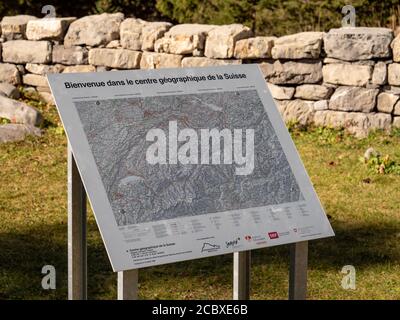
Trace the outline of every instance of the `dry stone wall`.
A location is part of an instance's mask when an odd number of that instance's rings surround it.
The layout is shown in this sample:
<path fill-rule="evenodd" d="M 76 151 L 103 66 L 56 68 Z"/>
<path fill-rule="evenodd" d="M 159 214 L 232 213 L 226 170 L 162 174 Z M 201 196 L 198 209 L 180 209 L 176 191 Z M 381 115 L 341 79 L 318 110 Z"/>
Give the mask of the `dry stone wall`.
<path fill-rule="evenodd" d="M 318 32 L 304 32 L 279 38 L 267 36 L 254 36 L 252 30 L 240 24 L 218 26 L 214 25 L 189 24 L 173 25 L 167 22 L 149 22 L 134 18 L 125 18 L 122 13 L 87 16 L 79 19 L 68 17 L 63 18 L 41 19 L 31 16 L 4 17 L 1 21 L 0 66 L 0 82 L 34 88 L 47 101 L 51 102 L 52 98 L 45 77 L 49 73 L 72 72 L 88 72 L 116 70 L 179 67 L 197 67 L 252 63 L 258 63 L 285 122 L 295 121 L 305 126 L 312 123 L 323 126 L 343 127 L 358 136 L 363 137 L 372 129 L 382 129 L 388 131 L 393 127 L 400 127 L 400 35 L 395 38 L 392 30 L 383 28 L 347 28 L 333 29 L 326 33 Z M 30 114 L 24 116 L 32 123 L 38 123 L 38 119 Z M 0 101 L 5 106 L 10 114 L 11 104 Z M 14 113 L 13 121 L 24 118 Z"/>

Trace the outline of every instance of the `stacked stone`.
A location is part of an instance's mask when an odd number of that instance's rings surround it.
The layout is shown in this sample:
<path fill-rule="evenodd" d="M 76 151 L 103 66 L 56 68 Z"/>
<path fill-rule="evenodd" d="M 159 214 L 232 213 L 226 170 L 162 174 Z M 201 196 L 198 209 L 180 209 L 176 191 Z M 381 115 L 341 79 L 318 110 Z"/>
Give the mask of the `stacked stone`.
<path fill-rule="evenodd" d="M 390 29 L 378 28 L 343 28 L 331 30 L 327 33 L 308 32 L 283 37 L 276 40 L 272 52 L 273 60 L 261 63 L 261 67 L 273 96 L 277 101 L 281 114 L 286 121 L 296 121 L 303 125 L 314 123 L 319 126 L 344 127 L 349 131 L 360 137 L 365 136 L 370 129 L 380 129 L 389 131 L 393 125 L 398 127 L 400 123 L 398 113 L 400 107 L 399 98 L 399 85 L 400 69 L 396 69 L 400 65 L 392 62 L 398 61 L 399 37 L 393 41 L 393 33 Z"/>
<path fill-rule="evenodd" d="M 314 120 L 317 125 L 332 125 L 337 127 L 338 123 L 347 127 L 357 135 L 364 135 L 370 129 L 381 129 L 389 131 L 393 122 L 394 108 L 399 99 L 398 91 L 394 86 L 399 84 L 395 79 L 395 74 L 391 46 L 393 39 L 393 33 L 391 29 L 377 28 L 351 28 L 349 29 L 334 29 L 325 35 L 324 41 L 326 56 L 323 71 L 324 81 L 337 86 L 329 102 L 329 110 L 317 112 Z"/>
<path fill-rule="evenodd" d="M 11 17 L 4 17 L 1 22 L 2 38 L 2 62 L 0 65 L 0 81 L 8 82 L 15 85 L 22 84 L 28 87 L 35 87 L 45 100 L 52 101 L 45 74 L 53 72 L 58 72 L 62 69 L 56 65 L 49 65 L 53 62 L 52 57 L 52 52 L 53 46 L 62 41 L 69 24 L 75 20 L 75 18 L 39 19 L 33 16 L 22 15 Z"/>
<path fill-rule="evenodd" d="M 286 122 L 296 121 L 302 125 L 307 125 L 313 122 L 315 110 L 320 110 L 327 109 L 327 99 L 329 99 L 333 91 L 331 85 L 323 85 L 322 66 L 322 54 L 323 32 L 304 32 L 296 34 L 282 37 L 274 40 L 274 44 L 271 51 L 271 59 L 260 62 L 261 69 L 268 83 L 269 88 L 273 97 L 277 102 L 278 108 Z"/>
<path fill-rule="evenodd" d="M 149 22 L 134 18 L 125 18 L 122 13 L 86 16 L 82 18 L 62 18 L 40 19 L 30 16 L 4 17 L 1 22 L 1 43 L 0 82 L 33 87 L 47 101 L 51 102 L 51 96 L 45 76 L 49 73 L 70 72 L 82 72 L 173 67 L 190 67 L 213 66 L 258 62 L 273 96 L 285 121 L 295 121 L 305 125 L 312 123 L 325 126 L 344 127 L 359 136 L 363 136 L 371 129 L 389 130 L 393 126 L 400 127 L 400 36 L 393 40 L 393 31 L 382 28 L 355 28 L 333 29 L 327 33 L 317 32 L 304 32 L 279 38 L 255 36 L 249 28 L 240 24 L 218 26 L 214 25 L 188 24 L 175 25 L 165 22 Z"/>

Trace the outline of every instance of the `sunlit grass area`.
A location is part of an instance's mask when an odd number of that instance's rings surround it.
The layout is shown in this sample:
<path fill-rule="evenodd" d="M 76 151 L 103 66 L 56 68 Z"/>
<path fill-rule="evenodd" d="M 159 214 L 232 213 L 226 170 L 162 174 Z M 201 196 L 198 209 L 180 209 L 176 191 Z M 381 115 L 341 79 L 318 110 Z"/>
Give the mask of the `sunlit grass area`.
<path fill-rule="evenodd" d="M 400 299 L 400 175 L 393 173 L 380 174 L 373 166 L 369 167 L 359 159 L 368 147 L 373 147 L 383 155 L 388 155 L 395 164 L 400 163 L 400 133 L 396 132 L 389 136 L 378 133 L 371 134 L 367 139 L 359 140 L 335 130 L 316 128 L 307 130 L 291 130 L 294 140 L 318 194 L 336 233 L 336 237 L 310 242 L 309 263 L 309 288 L 308 297 L 312 299 Z M 43 136 L 39 138 L 29 138 L 23 142 L 0 145 L 0 299 L 67 299 L 67 248 L 66 139 L 55 109 L 30 98 L 30 103 L 42 110 L 46 119 Z M 140 299 L 230 299 L 232 290 L 232 254 L 140 270 Z M 252 256 L 251 299 L 286 299 L 288 283 L 288 246 L 254 250 Z M 116 275 L 112 271 L 93 216 L 91 211 L 89 215 L 88 245 L 89 281 L 88 296 L 92 299 L 116 299 Z M 46 264 L 54 265 L 57 272 L 57 290 L 43 290 L 41 286 L 41 269 Z M 342 277 L 341 270 L 344 265 L 353 265 L 356 270 L 356 290 L 344 290 L 341 285 Z"/>

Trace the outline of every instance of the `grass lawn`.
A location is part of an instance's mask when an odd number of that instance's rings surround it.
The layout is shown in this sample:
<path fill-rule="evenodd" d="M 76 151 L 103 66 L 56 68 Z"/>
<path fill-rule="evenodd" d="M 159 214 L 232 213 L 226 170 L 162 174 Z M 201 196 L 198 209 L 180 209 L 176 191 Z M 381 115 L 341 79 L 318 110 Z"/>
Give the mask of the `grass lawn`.
<path fill-rule="evenodd" d="M 376 133 L 366 139 L 358 140 L 337 131 L 316 128 L 307 131 L 293 130 L 292 135 L 318 194 L 336 233 L 336 237 L 310 242 L 309 263 L 309 299 L 400 299 L 400 175 L 377 173 L 358 160 L 370 146 L 400 163 L 400 132 L 387 136 Z M 30 138 L 23 142 L 0 145 L 0 299 L 67 299 L 67 247 L 66 178 L 66 139 L 59 121 L 55 108 L 30 100 L 30 102 L 42 110 L 46 118 L 44 134 L 41 138 Z M 140 299 L 230 299 L 232 288 L 232 255 L 221 256 L 144 269 L 140 271 Z M 252 299 L 286 299 L 288 283 L 288 246 L 254 250 L 252 256 Z M 89 285 L 88 292 L 89 299 L 116 299 L 116 275 L 112 271 L 94 219 L 90 212 L 88 236 Z M 41 269 L 46 264 L 55 265 L 57 272 L 57 289 L 45 291 L 41 287 Z M 344 290 L 341 286 L 342 277 L 341 270 L 344 265 L 353 265 L 356 269 L 356 290 Z"/>

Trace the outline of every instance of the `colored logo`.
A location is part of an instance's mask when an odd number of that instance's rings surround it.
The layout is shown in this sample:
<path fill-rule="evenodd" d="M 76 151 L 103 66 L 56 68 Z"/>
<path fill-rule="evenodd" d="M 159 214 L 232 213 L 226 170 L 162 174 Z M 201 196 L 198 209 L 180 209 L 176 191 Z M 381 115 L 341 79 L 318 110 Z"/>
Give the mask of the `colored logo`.
<path fill-rule="evenodd" d="M 278 233 L 276 232 L 269 232 L 268 235 L 270 239 L 278 239 L 279 237 Z"/>

